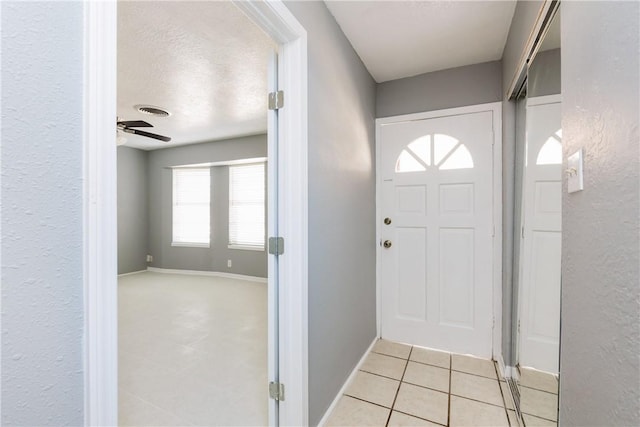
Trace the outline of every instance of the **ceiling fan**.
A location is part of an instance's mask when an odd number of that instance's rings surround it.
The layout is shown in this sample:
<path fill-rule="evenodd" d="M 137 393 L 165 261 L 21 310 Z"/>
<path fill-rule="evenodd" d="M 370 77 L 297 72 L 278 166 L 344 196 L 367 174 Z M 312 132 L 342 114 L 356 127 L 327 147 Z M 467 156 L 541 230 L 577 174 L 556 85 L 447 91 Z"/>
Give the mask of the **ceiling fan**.
<path fill-rule="evenodd" d="M 170 137 L 169 137 L 140 130 L 135 128 L 143 127 L 144 128 L 153 127 L 153 125 L 147 122 L 139 120 L 133 121 L 121 121 L 117 120 L 117 129 L 126 133 L 134 134 L 155 139 L 166 142 L 172 141 Z"/>

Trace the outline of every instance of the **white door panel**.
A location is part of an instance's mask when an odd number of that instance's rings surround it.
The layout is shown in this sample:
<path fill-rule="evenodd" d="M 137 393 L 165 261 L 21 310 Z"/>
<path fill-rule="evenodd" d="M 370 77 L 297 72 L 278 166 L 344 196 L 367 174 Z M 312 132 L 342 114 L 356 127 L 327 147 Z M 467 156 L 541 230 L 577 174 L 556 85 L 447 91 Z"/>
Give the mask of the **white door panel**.
<path fill-rule="evenodd" d="M 561 106 L 560 101 L 540 104 L 533 97 L 527 107 L 527 135 L 526 162 L 523 193 L 523 223 L 522 244 L 523 252 L 521 269 L 519 355 L 520 365 L 556 374 L 559 368 L 560 288 L 561 266 L 561 176 L 562 172 L 561 123 Z"/>
<path fill-rule="evenodd" d="M 380 222 L 389 217 L 391 224 L 382 225 L 381 238 L 391 242 L 391 247 L 382 250 L 380 262 L 381 316 L 381 334 L 383 338 L 439 349 L 491 357 L 493 240 L 493 116 L 491 111 L 385 124 L 380 126 L 378 137 L 380 152 L 378 169 L 381 185 Z"/>

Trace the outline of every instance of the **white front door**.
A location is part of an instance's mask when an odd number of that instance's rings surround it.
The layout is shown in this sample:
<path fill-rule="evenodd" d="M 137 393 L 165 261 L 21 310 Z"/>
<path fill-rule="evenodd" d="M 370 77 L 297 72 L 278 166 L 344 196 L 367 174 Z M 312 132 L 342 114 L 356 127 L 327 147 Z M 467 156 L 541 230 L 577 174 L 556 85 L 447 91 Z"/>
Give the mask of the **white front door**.
<path fill-rule="evenodd" d="M 531 98 L 527 101 L 527 131 L 526 154 L 523 195 L 523 213 L 521 282 L 519 316 L 519 364 L 556 374 L 559 370 L 560 294 L 561 264 L 561 199 L 562 157 L 561 134 L 561 112 L 560 95 Z"/>
<path fill-rule="evenodd" d="M 428 347 L 486 357 L 492 356 L 493 238 L 493 111 L 471 113 L 381 124 L 378 130 L 379 158 L 379 203 L 381 248 L 379 277 L 382 338 Z"/>

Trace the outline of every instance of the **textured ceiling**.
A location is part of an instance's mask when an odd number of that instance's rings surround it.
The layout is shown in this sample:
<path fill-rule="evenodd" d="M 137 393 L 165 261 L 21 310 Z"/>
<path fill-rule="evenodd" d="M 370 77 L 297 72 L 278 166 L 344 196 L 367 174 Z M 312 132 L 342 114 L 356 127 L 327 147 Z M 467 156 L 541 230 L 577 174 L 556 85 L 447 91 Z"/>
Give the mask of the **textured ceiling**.
<path fill-rule="evenodd" d="M 377 83 L 433 71 L 495 60 L 499 60 L 502 56 L 516 4 L 515 0 L 503 1 L 329 1 L 325 3 L 369 71 Z"/>
<path fill-rule="evenodd" d="M 172 142 L 166 143 L 135 135 L 118 133 L 127 138 L 126 145 L 146 150 L 266 132 L 267 118 L 267 67 L 269 54 L 276 45 L 231 2 L 118 1 L 118 88 L 117 113 L 120 120 L 145 120 L 155 126 L 144 130 L 172 137 Z M 137 104 L 148 104 L 161 107 L 171 112 L 171 116 L 164 118 L 153 117 L 139 113 L 132 107 Z"/>

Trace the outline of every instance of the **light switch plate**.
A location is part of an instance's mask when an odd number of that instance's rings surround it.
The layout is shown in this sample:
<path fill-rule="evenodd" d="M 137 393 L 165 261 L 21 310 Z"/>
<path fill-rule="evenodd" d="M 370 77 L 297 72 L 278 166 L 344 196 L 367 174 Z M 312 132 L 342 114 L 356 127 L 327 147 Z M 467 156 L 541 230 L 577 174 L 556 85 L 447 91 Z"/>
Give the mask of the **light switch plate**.
<path fill-rule="evenodd" d="M 576 152 L 568 157 L 567 163 L 568 189 L 568 193 L 572 193 L 584 190 L 583 175 L 583 150 L 581 149 Z"/>

